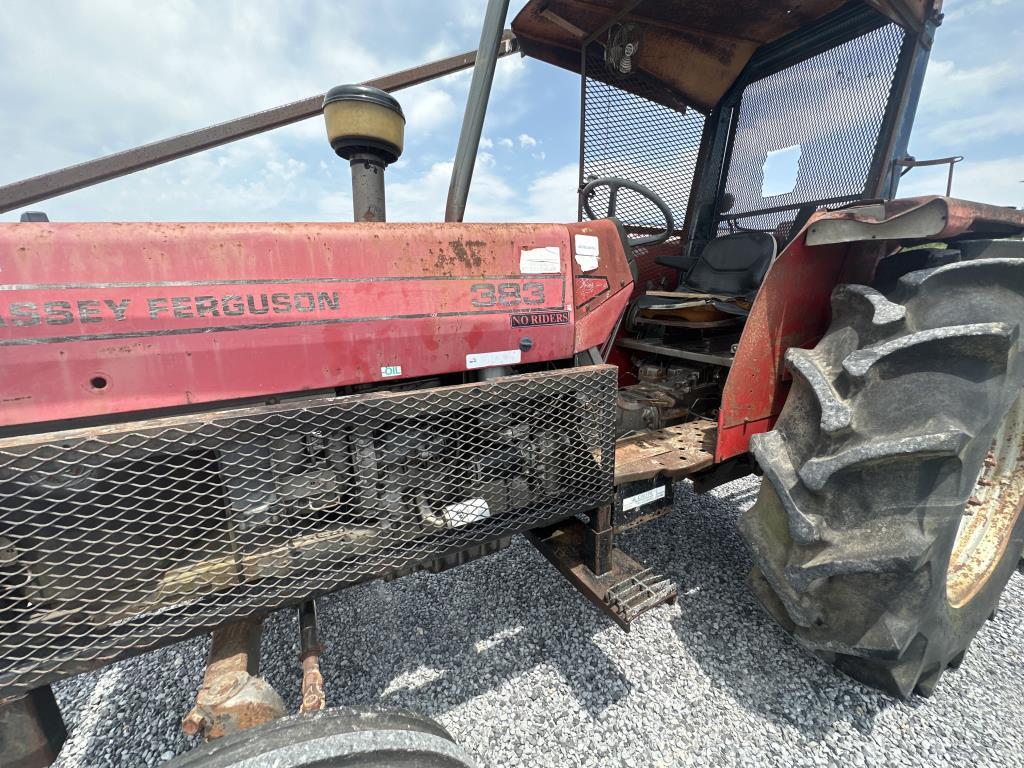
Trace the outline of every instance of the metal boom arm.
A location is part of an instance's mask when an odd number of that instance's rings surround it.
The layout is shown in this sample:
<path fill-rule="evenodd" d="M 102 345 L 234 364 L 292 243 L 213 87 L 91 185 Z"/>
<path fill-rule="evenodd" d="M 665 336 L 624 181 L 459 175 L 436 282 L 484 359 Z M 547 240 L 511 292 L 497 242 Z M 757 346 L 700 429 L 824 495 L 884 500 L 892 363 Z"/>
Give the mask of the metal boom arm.
<path fill-rule="evenodd" d="M 291 103 L 74 165 L 0 187 L 0 213 L 8 212 L 44 200 L 93 185 L 312 117 L 321 114 L 324 94 L 318 94 Z M 477 51 L 470 51 L 374 79 L 364 83 L 388 91 L 393 91 L 416 85 L 475 66 Z M 500 40 L 496 56 L 501 57 L 518 52 L 518 45 L 512 31 L 506 30 Z"/>

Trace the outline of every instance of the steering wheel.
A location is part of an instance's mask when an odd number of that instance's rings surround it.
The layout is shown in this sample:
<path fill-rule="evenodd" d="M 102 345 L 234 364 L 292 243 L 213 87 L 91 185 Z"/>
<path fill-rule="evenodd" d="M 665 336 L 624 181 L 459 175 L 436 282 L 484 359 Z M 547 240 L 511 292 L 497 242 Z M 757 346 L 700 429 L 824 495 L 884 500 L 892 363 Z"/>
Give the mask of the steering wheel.
<path fill-rule="evenodd" d="M 604 218 L 610 218 L 615 216 L 618 194 L 620 189 L 624 188 L 634 191 L 654 204 L 662 213 L 666 222 L 664 232 L 629 240 L 631 247 L 656 245 L 666 241 L 671 237 L 674 231 L 674 220 L 671 210 L 667 204 L 657 193 L 642 185 L 625 179 L 614 177 L 601 177 L 588 182 L 579 192 L 583 210 L 591 220 L 602 218 L 595 215 L 590 206 L 590 201 L 598 187 L 609 186 L 609 200 L 607 213 Z"/>

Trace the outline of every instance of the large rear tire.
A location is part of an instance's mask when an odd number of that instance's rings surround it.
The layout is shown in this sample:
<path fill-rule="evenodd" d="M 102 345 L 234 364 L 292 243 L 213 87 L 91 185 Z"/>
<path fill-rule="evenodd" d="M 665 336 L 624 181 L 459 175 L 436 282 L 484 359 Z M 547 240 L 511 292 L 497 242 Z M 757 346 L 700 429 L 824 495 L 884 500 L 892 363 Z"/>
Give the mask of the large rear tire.
<path fill-rule="evenodd" d="M 758 500 L 741 519 L 741 529 L 756 559 L 750 583 L 767 608 L 807 648 L 860 681 L 906 699 L 913 693 L 929 696 L 945 669 L 958 666 L 977 631 L 992 614 L 1024 548 L 1024 469 L 1020 462 L 1024 441 L 1024 355 L 1019 354 L 1024 311 L 1024 258 L 980 258 L 907 273 L 887 295 L 866 286 L 844 285 L 833 291 L 833 325 L 814 350 L 791 349 L 786 358 L 794 386 L 774 430 L 751 439 L 751 449 L 765 474 Z"/>

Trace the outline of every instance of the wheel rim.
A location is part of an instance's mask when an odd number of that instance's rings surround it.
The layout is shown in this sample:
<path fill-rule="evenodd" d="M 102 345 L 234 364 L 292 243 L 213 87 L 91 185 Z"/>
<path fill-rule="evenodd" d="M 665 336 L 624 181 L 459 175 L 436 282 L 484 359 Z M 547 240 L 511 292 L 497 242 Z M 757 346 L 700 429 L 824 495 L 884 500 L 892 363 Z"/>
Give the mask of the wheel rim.
<path fill-rule="evenodd" d="M 1024 418 L 1024 393 L 1014 403 L 996 435 L 961 519 L 947 574 L 947 598 L 952 607 L 959 608 L 970 602 L 986 584 L 1002 559 L 1010 540 L 1024 500 Z"/>

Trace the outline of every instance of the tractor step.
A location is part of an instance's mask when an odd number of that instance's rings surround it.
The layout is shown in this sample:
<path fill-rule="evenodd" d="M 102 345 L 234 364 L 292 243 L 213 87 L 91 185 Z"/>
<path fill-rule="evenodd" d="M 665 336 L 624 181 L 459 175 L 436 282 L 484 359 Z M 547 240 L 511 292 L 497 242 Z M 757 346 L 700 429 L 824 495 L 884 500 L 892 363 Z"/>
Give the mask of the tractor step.
<path fill-rule="evenodd" d="M 628 632 L 633 622 L 641 616 L 659 605 L 674 603 L 677 597 L 677 588 L 671 581 L 639 563 L 619 548 L 612 546 L 607 558 L 601 559 L 606 571 L 599 576 L 587 565 L 592 555 L 588 551 L 588 525 L 574 518 L 554 525 L 527 532 L 526 536 L 575 588 L 613 620 L 619 627 Z"/>
<path fill-rule="evenodd" d="M 615 466 L 615 484 L 618 489 L 627 483 L 659 477 L 673 479 L 691 475 L 712 466 L 717 435 L 717 423 L 707 419 L 697 419 L 689 422 L 642 434 L 622 438 L 616 443 Z"/>
<path fill-rule="evenodd" d="M 677 594 L 677 589 L 668 578 L 660 575 L 648 568 L 618 582 L 608 589 L 605 595 L 605 601 L 609 607 L 626 621 L 630 622 L 647 611 L 663 603 L 675 601 Z"/>

